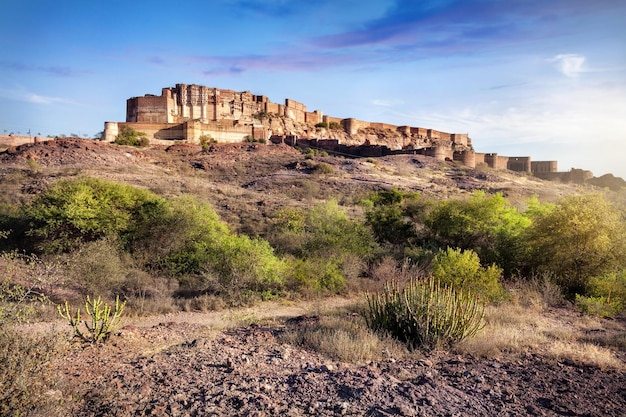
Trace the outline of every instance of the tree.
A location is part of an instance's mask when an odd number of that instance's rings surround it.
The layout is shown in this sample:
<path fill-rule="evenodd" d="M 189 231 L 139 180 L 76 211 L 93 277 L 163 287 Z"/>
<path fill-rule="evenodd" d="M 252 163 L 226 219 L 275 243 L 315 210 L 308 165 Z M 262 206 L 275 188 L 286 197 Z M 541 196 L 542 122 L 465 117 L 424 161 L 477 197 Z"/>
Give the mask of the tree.
<path fill-rule="evenodd" d="M 530 263 L 536 270 L 549 272 L 553 274 L 566 293 L 572 298 L 575 294 L 586 294 L 589 289 L 589 282 L 592 277 L 619 271 L 626 266 L 626 229 L 622 212 L 598 193 L 566 197 L 550 210 L 536 211 L 531 215 L 532 225 L 529 229 L 526 237 L 530 248 Z"/>
<path fill-rule="evenodd" d="M 523 231 L 530 226 L 530 220 L 516 209 L 510 206 L 507 200 L 501 194 L 487 195 L 484 191 L 475 192 L 468 200 L 447 200 L 439 202 L 424 220 L 429 232 L 429 238 L 441 247 L 456 247 L 467 250 L 472 249 L 478 254 L 481 260 L 489 264 L 495 263 L 502 267 L 508 275 L 518 266 L 519 257 L 524 251 L 522 247 L 523 241 Z"/>

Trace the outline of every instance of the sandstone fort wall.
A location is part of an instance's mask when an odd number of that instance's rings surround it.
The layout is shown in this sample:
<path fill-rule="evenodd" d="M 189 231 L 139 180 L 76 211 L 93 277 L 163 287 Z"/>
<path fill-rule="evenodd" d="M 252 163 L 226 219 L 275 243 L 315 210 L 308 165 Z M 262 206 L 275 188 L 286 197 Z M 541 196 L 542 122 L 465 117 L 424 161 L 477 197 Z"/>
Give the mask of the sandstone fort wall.
<path fill-rule="evenodd" d="M 41 141 L 49 140 L 49 138 L 40 138 L 35 136 L 19 135 L 14 135 L 0 134 L 0 145 L 8 147 L 13 147 L 23 145 L 23 144 L 34 143 Z"/>
<path fill-rule="evenodd" d="M 131 126 L 135 129 L 146 133 L 152 142 L 166 144 L 175 141 L 199 142 L 201 136 L 209 136 L 219 142 L 239 142 L 251 138 L 294 144 L 306 137 L 319 146 L 355 151 L 355 147 L 359 146 L 363 148 L 360 153 L 384 154 L 390 152 L 417 152 L 442 160 L 454 160 L 470 167 L 483 164 L 495 169 L 508 169 L 516 171 L 550 173 L 556 172 L 556 161 L 531 161 L 530 157 L 515 157 L 501 156 L 495 153 L 475 153 L 472 147 L 472 142 L 467 133 L 450 133 L 432 129 L 358 120 L 353 118 L 340 118 L 327 115 L 318 110 L 310 112 L 303 103 L 287 98 L 283 104 L 271 102 L 266 96 L 252 94 L 248 91 L 240 92 L 191 84 L 176 84 L 176 86 L 163 88 L 160 96 L 150 95 L 128 98 L 126 122 L 105 122 L 105 140 L 113 141 L 123 126 Z M 342 129 L 316 129 L 315 125 L 322 123 L 340 125 Z M 318 135 L 329 135 L 324 138 Z"/>

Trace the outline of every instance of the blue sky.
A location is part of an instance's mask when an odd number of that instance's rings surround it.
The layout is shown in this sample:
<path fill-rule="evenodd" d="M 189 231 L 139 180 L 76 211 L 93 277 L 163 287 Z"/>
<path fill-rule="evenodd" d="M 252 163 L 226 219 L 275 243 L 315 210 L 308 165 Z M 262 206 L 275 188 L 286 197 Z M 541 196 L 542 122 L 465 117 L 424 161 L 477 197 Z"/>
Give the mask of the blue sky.
<path fill-rule="evenodd" d="M 290 98 L 332 116 L 432 128 L 443 131 L 469 134 L 477 151 L 514 156 L 530 155 L 535 160 L 558 160 L 560 171 L 574 167 L 592 170 L 597 176 L 610 172 L 626 178 L 626 7 L 624 0 L 374 0 L 282 0 L 110 1 L 96 2 L 80 1 L 4 0 L 0 5 L 0 102 L 0 132 L 93 135 L 102 130 L 104 121 L 124 121 L 126 98 L 147 94 L 160 94 L 163 87 L 192 83 L 265 95 L 275 102 Z"/>

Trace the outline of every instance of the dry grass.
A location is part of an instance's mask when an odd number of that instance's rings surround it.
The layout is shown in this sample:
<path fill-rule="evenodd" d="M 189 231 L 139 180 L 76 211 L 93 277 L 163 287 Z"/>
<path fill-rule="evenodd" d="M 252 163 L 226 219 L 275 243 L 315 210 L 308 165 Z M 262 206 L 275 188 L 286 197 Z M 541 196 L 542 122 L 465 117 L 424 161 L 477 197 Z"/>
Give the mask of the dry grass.
<path fill-rule="evenodd" d="M 290 328 L 279 337 L 279 341 L 317 352 L 336 360 L 353 363 L 363 363 L 374 360 L 379 360 L 390 357 L 397 358 L 408 355 L 406 348 L 400 343 L 392 339 L 381 337 L 368 329 L 363 319 L 358 316 L 341 317 L 335 316 L 323 316 L 311 323 L 300 324 Z"/>
<path fill-rule="evenodd" d="M 626 365 L 615 352 L 616 349 L 626 353 L 626 326 L 612 323 L 605 320 L 580 315 L 571 309 L 563 308 L 548 310 L 539 307 L 523 306 L 507 303 L 497 306 L 489 306 L 486 310 L 486 327 L 473 338 L 459 343 L 454 349 L 460 353 L 474 355 L 478 357 L 498 357 L 506 355 L 518 355 L 532 352 L 560 360 L 567 359 L 579 364 L 597 366 L 602 368 L 626 369 Z"/>
<path fill-rule="evenodd" d="M 558 359 L 567 359 L 577 363 L 592 366 L 596 366 L 602 369 L 626 369 L 626 365 L 610 350 L 593 343 L 575 342 L 576 343 L 568 342 L 555 341 L 548 346 L 548 356 Z"/>

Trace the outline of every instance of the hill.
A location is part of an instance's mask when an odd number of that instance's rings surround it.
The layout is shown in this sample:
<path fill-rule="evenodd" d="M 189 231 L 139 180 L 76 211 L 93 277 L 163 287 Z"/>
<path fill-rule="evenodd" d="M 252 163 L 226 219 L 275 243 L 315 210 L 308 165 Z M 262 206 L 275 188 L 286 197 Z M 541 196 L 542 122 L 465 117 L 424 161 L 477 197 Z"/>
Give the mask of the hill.
<path fill-rule="evenodd" d="M 107 345 L 85 346 L 78 344 L 62 347 L 59 354 L 51 359 L 50 379 L 57 384 L 35 394 L 48 399 L 48 407 L 34 415 L 117 416 L 168 415 L 175 416 L 288 415 L 446 416 L 450 415 L 621 416 L 626 405 L 626 324 L 622 316 L 612 320 L 583 316 L 539 283 L 533 296 L 513 290 L 511 304 L 489 306 L 487 313 L 488 330 L 470 344 L 429 353 L 410 352 L 389 340 L 376 339 L 361 330 L 362 294 L 353 292 L 343 297 L 288 299 L 214 312 L 213 300 L 206 297 L 180 311 L 174 309 L 147 317 L 129 317 Z M 547 202 L 587 189 L 579 185 L 542 181 L 530 175 L 490 169 L 473 169 L 421 155 L 393 155 L 377 158 L 348 158 L 317 152 L 301 152 L 289 146 L 252 143 L 215 144 L 205 147 L 187 144 L 136 148 L 89 140 L 63 139 L 9 148 L 0 154 L 0 182 L 4 204 L 29 201 L 57 180 L 85 175 L 121 182 L 148 189 L 163 197 L 192 194 L 209 203 L 234 230 L 250 235 L 262 235 L 274 212 L 285 207 L 311 208 L 318 202 L 334 199 L 356 219 L 364 215 L 359 201 L 374 191 L 397 189 L 416 192 L 438 199 L 465 196 L 476 190 L 504 194 L 513 204 L 522 206 L 530 195 Z M 61 322 L 54 319 L 20 327 L 27 334 L 68 335 Z M 8 273 L 14 264 L 0 265 Z"/>

